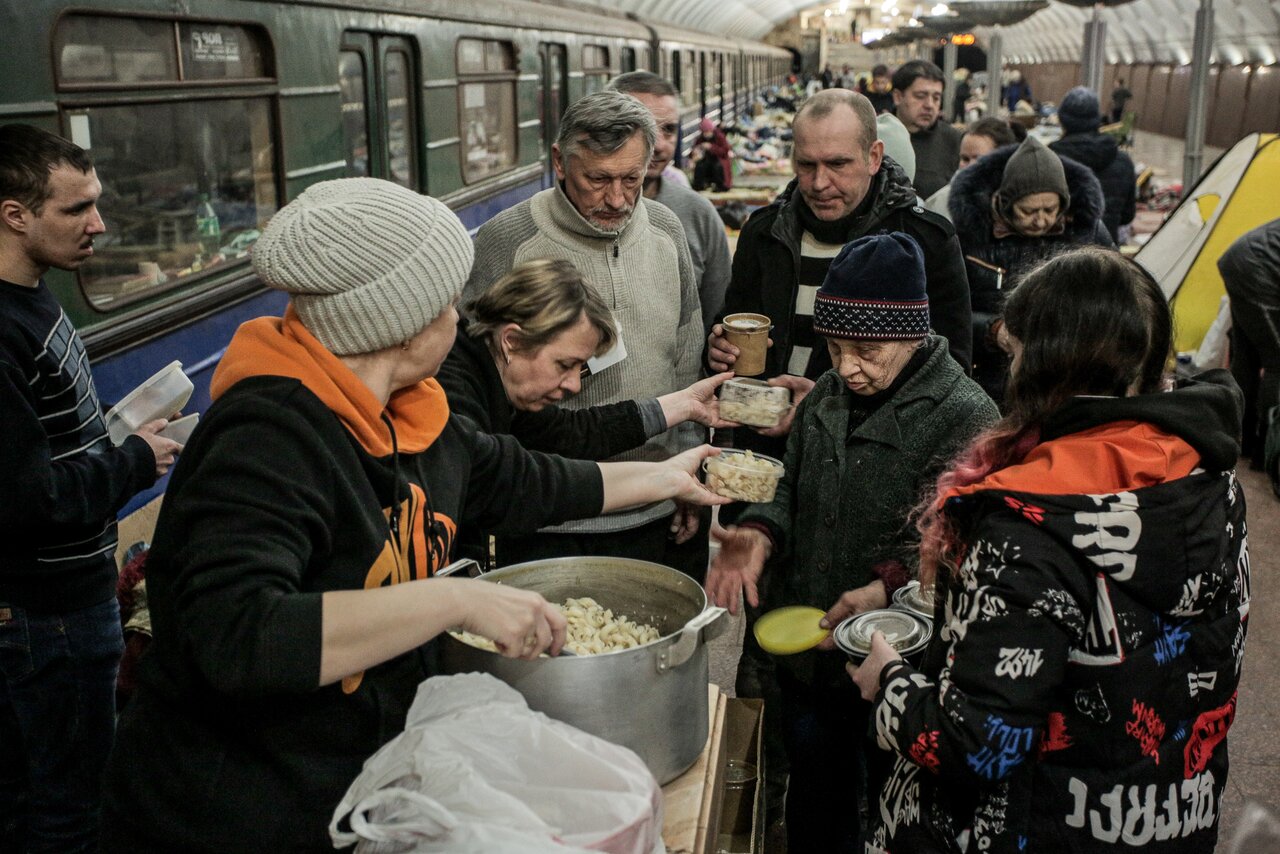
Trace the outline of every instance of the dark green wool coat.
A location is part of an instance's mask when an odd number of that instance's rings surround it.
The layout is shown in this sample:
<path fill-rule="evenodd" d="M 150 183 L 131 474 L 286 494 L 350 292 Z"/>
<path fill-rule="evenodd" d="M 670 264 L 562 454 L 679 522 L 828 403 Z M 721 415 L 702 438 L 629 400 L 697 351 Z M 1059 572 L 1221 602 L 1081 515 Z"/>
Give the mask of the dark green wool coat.
<path fill-rule="evenodd" d="M 766 571 L 766 608 L 797 604 L 829 609 L 844 592 L 870 583 L 875 565 L 897 559 L 915 572 L 918 537 L 906 518 L 945 467 L 975 435 L 998 420 L 998 409 L 983 390 L 948 355 L 946 339 L 931 335 L 925 346 L 932 350 L 927 360 L 905 384 L 850 433 L 850 392 L 834 369 L 823 375 L 798 409 L 784 460 L 786 470 L 771 504 L 751 506 L 738 521 L 764 523 L 774 536 L 778 548 Z M 844 678 L 839 654 L 811 652 L 779 659 L 805 682 L 823 678 L 813 671 L 819 656 L 832 660 L 821 670 L 832 678 Z"/>

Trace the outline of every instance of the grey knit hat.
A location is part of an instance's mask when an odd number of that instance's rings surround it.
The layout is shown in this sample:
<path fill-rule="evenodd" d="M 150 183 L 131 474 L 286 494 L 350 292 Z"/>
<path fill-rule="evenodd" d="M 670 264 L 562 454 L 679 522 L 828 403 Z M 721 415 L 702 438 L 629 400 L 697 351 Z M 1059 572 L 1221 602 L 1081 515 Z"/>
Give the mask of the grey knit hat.
<path fill-rule="evenodd" d="M 473 243 L 456 215 L 442 202 L 382 179 L 349 178 L 316 183 L 275 214 L 252 250 L 253 267 L 265 285 L 289 293 L 299 317 L 311 333 L 336 356 L 375 352 L 412 338 L 459 296 L 470 272 L 474 257 Z"/>
<path fill-rule="evenodd" d="M 1057 193 L 1062 201 L 1062 210 L 1066 209 L 1071 202 L 1064 169 L 1060 157 L 1041 143 L 1036 137 L 1029 135 L 1006 163 L 998 193 L 997 205 L 1005 214 L 1015 202 L 1029 195 L 1045 192 Z"/>

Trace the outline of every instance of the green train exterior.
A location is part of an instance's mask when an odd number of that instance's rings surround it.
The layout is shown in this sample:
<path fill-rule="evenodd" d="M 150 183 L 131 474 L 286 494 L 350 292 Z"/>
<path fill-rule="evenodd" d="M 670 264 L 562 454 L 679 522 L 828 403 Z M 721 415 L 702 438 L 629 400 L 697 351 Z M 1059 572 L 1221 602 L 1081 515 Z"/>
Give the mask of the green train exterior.
<path fill-rule="evenodd" d="M 0 122 L 27 122 L 67 136 L 92 152 L 104 190 L 99 206 L 109 231 L 97 241 L 95 257 L 78 275 L 52 270 L 45 279 L 86 339 L 100 396 L 108 406 L 173 359 L 179 359 L 197 387 L 191 410 L 208 406 L 208 379 L 238 323 L 282 310 L 283 298 L 255 281 L 247 258 L 253 242 L 272 213 L 315 181 L 364 174 L 394 180 L 447 202 L 472 231 L 496 213 L 551 184 L 549 149 L 565 106 L 622 71 L 643 67 L 679 76 L 686 127 L 705 115 L 729 120 L 746 106 L 751 93 L 781 81 L 790 68 L 790 55 L 776 48 L 653 25 L 590 7 L 522 2 L 445 3 L 438 0 L 381 0 L 353 3 L 154 0 L 51 2 L 1 0 L 8 69 L 0 98 Z"/>

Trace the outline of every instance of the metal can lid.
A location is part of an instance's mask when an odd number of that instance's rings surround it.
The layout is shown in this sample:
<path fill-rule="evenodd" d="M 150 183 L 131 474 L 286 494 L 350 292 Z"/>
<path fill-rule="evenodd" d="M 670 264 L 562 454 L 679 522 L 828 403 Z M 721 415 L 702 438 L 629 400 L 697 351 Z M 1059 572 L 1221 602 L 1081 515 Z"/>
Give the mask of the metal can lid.
<path fill-rule="evenodd" d="M 837 646 L 847 653 L 865 657 L 870 652 L 872 634 L 877 631 L 881 631 L 891 646 L 900 653 L 906 654 L 922 648 L 932 634 L 932 627 L 928 621 L 909 611 L 890 609 L 878 609 L 851 617 L 842 622 L 833 633 Z"/>
<path fill-rule="evenodd" d="M 895 604 L 912 612 L 931 619 L 934 612 L 934 587 L 924 588 L 919 581 L 913 580 L 897 590 L 892 597 Z"/>

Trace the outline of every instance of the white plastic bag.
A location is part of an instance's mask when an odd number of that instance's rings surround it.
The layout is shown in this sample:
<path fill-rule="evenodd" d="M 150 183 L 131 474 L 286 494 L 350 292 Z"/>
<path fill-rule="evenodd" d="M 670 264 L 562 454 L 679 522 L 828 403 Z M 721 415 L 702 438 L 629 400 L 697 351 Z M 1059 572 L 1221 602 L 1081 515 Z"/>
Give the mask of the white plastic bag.
<path fill-rule="evenodd" d="M 421 684 L 406 720 L 406 730 L 371 757 L 336 809 L 329 829 L 336 848 L 358 843 L 357 851 L 378 854 L 409 852 L 449 852 L 453 854 L 530 854 L 603 851 L 619 854 L 662 854 L 662 794 L 654 777 L 635 753 L 529 709 L 521 694 L 488 674 L 473 673 L 430 678 Z M 349 817 L 351 832 L 338 829 Z"/>

